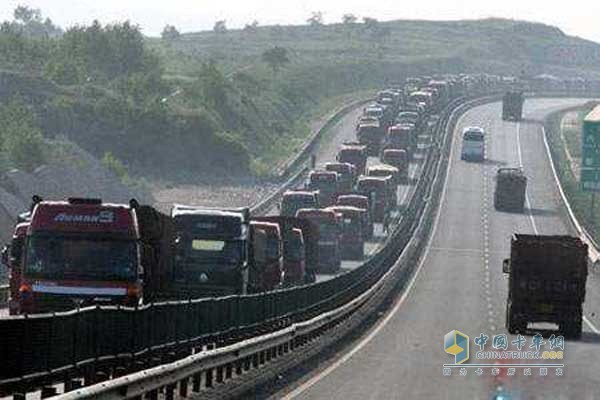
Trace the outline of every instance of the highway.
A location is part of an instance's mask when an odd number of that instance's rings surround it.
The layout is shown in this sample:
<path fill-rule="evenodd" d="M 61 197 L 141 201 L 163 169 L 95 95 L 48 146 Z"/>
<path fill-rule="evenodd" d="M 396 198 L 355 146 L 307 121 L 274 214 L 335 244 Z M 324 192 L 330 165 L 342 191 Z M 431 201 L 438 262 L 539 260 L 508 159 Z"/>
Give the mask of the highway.
<path fill-rule="evenodd" d="M 600 318 L 596 314 L 600 307 L 599 277 L 592 272 L 588 281 L 583 338 L 579 341 L 566 341 L 563 376 L 557 376 L 554 369 L 548 369 L 548 376 L 539 376 L 538 369 L 533 369 L 532 376 L 525 376 L 524 368 L 517 368 L 515 377 L 493 377 L 489 368 L 479 377 L 473 368 L 467 368 L 467 376 L 459 376 L 459 369 L 453 369 L 452 376 L 443 376 L 443 364 L 455 361 L 443 349 L 443 336 L 455 328 L 471 337 L 471 364 L 476 350 L 472 339 L 482 333 L 490 336 L 506 332 L 504 325 L 507 279 L 502 272 L 502 260 L 509 255 L 510 236 L 514 233 L 575 234 L 566 216 L 547 155 L 541 125 L 535 122 L 554 110 L 585 102 L 579 99 L 540 99 L 526 101 L 524 122 L 518 123 L 501 121 L 501 103 L 493 103 L 475 108 L 463 115 L 455 131 L 450 165 L 440 208 L 429 244 L 415 274 L 402 295 L 391 308 L 363 338 L 352 344 L 338 357 L 321 363 L 321 367 L 272 398 L 301 399 L 486 399 L 501 391 L 507 399 L 595 399 L 600 378 L 594 369 L 597 364 L 595 356 L 600 340 Z M 493 208 L 494 175 L 499 166 L 523 166 L 528 179 L 528 193 L 525 214 L 500 213 Z M 487 132 L 487 159 L 483 164 L 460 161 L 460 130 L 469 125 L 482 126 Z M 509 334 L 509 343 L 515 336 Z M 526 336 L 529 345 L 532 336 Z M 544 338 L 550 335 L 544 330 Z"/>
<path fill-rule="evenodd" d="M 326 163 L 335 161 L 335 157 L 338 151 L 344 142 L 356 141 L 355 125 L 362 112 L 364 105 L 349 112 L 330 128 L 318 145 L 314 152 L 316 159 L 316 169 L 323 168 Z M 408 203 L 415 187 L 412 181 L 415 180 L 420 172 L 422 164 L 421 160 L 424 155 L 424 150 L 428 143 L 431 137 L 426 131 L 417 138 L 419 144 L 409 168 L 409 184 L 398 185 L 397 192 L 398 204 L 399 208 L 391 215 L 396 216 L 402 206 Z M 375 226 L 375 233 L 373 238 L 369 241 L 365 243 L 365 259 L 376 252 L 378 248 L 382 245 L 385 236 L 383 232 L 382 224 L 377 223 Z M 337 274 L 347 272 L 361 265 L 365 260 L 343 260 L 340 270 L 335 274 L 317 274 L 317 280 L 318 282 L 333 278 Z M 369 157 L 367 166 L 375 165 L 381 163 L 378 157 Z M 267 212 L 270 215 L 277 215 L 279 211 L 275 206 Z"/>

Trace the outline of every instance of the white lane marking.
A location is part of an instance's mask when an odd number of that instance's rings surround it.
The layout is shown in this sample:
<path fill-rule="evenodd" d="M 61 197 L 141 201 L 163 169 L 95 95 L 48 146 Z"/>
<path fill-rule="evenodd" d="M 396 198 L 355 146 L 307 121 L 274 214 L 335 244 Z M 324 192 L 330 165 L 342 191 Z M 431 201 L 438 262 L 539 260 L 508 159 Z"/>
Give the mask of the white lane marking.
<path fill-rule="evenodd" d="M 528 190 L 526 189 L 525 197 L 525 201 L 528 212 L 527 212 L 533 229 L 535 234 L 539 236 L 539 233 L 531 209 L 531 204 L 528 193 Z M 523 169 L 523 165 L 521 149 L 520 133 L 520 129 L 521 123 L 517 121 L 516 139 L 517 137 L 517 151 L 519 163 L 520 168 Z"/>
<path fill-rule="evenodd" d="M 448 168 L 447 169 L 440 201 L 440 206 L 437 208 L 433 228 L 428 238 L 427 244 L 423 255 L 416 270 L 410 280 L 407 287 L 390 312 L 374 327 L 370 333 L 339 359 L 324 370 L 305 382 L 289 393 L 281 398 L 284 400 L 290 400 L 300 395 L 330 374 L 368 344 L 387 324 L 397 312 L 408 296 L 412 289 L 428 256 L 432 241 L 435 236 L 439 222 L 446 195 L 448 182 L 451 170 L 454 151 L 454 130 L 451 137 L 451 145 Z M 464 115 L 463 113 L 459 118 L 455 126 L 458 127 Z"/>
<path fill-rule="evenodd" d="M 600 334 L 600 330 L 592 324 L 592 322 L 585 316 L 583 316 L 583 320 L 593 332 L 593 333 L 598 334 Z"/>

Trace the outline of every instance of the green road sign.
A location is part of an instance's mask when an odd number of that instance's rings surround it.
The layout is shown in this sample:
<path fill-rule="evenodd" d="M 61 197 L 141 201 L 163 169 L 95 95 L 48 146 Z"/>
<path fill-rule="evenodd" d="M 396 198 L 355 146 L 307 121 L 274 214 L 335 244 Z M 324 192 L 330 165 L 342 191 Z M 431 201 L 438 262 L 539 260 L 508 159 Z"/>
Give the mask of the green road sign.
<path fill-rule="evenodd" d="M 597 106 L 593 111 L 586 116 L 583 126 L 582 149 L 581 179 L 580 180 L 582 189 L 588 191 L 600 191 L 600 106 Z"/>

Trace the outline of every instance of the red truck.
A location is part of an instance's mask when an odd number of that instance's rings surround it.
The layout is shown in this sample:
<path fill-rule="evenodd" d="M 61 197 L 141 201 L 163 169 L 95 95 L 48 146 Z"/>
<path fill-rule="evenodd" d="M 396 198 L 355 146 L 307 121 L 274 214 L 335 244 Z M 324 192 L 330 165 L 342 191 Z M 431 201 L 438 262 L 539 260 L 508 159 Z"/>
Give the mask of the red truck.
<path fill-rule="evenodd" d="M 365 241 L 363 231 L 363 216 L 366 210 L 348 206 L 336 206 L 325 209 L 341 214 L 341 235 L 340 239 L 341 255 L 342 259 L 362 260 L 364 257 L 364 243 Z"/>
<path fill-rule="evenodd" d="M 284 286 L 294 286 L 314 282 L 316 277 L 316 272 L 318 265 L 318 227 L 312 222 L 305 219 L 292 217 L 274 216 L 266 216 L 262 217 L 253 217 L 252 221 L 258 221 L 278 224 L 282 236 L 283 254 Z"/>
<path fill-rule="evenodd" d="M 318 227 L 319 234 L 318 243 L 318 272 L 333 273 L 338 271 L 341 267 L 340 244 L 340 231 L 341 215 L 330 210 L 318 209 L 302 209 L 297 212 L 297 217 L 311 221 Z"/>
<path fill-rule="evenodd" d="M 97 199 L 70 199 L 66 201 L 43 201 L 37 197 L 34 202 L 28 221 L 18 224 L 9 249 L 10 259 L 2 260 L 9 265 L 11 293 L 9 304 L 11 314 L 51 311 L 74 308 L 91 304 L 118 304 L 130 306 L 141 304 L 145 291 L 143 278 L 154 279 L 152 267 L 144 270 L 145 247 L 142 243 L 135 209 L 138 203 L 128 205 L 106 204 Z"/>
<path fill-rule="evenodd" d="M 345 142 L 342 146 L 337 155 L 336 159 L 338 162 L 349 163 L 356 167 L 357 176 L 358 175 L 364 174 L 368 158 L 366 146 L 361 144 L 357 142 Z"/>
<path fill-rule="evenodd" d="M 250 255 L 248 289 L 249 292 L 259 292 L 270 291 L 279 288 L 283 285 L 285 277 L 283 257 L 282 235 L 278 224 L 274 223 L 259 221 L 251 221 L 249 227 Z"/>
<path fill-rule="evenodd" d="M 309 173 L 306 189 L 312 191 L 318 191 L 318 202 L 321 207 L 326 207 L 332 205 L 335 200 L 335 195 L 338 190 L 338 175 L 335 171 L 314 170 Z"/>
<path fill-rule="evenodd" d="M 138 204 L 134 199 L 128 204 L 103 203 L 100 199 L 70 199 L 66 201 L 43 201 L 37 197 L 28 216 L 16 226 L 14 237 L 4 253 L 3 261 L 10 269 L 10 314 L 57 311 L 95 304 L 114 304 L 134 306 L 156 299 L 184 299 L 226 294 L 242 294 L 248 292 L 248 282 L 264 282 L 269 289 L 277 286 L 277 276 L 257 276 L 256 270 L 270 271 L 268 267 L 278 264 L 277 246 L 281 239 L 276 236 L 277 227 L 261 227 L 264 267 L 250 258 L 249 213 L 247 209 L 231 210 L 202 210 L 187 206 L 176 206 L 170 215 L 165 215 L 152 207 Z"/>

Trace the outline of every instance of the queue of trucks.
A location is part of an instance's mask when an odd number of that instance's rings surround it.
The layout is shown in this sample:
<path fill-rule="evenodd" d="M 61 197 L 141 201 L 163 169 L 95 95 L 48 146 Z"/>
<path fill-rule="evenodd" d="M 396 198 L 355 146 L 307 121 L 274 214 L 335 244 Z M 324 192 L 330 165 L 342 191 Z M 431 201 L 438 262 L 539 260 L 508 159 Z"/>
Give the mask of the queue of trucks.
<path fill-rule="evenodd" d="M 279 207 L 280 215 L 265 217 L 250 216 L 249 209 L 215 209 L 176 204 L 166 213 L 133 200 L 128 204 L 111 204 L 98 199 L 75 198 L 59 201 L 48 201 L 34 196 L 30 210 L 20 215 L 10 243 L 2 253 L 2 261 L 10 270 L 10 289 L 9 312 L 15 314 L 60 310 L 96 304 L 113 304 L 135 306 L 152 301 L 262 292 L 314 282 L 318 273 L 336 273 L 340 268 L 342 258 L 361 259 L 364 255 L 364 242 L 374 235 L 374 223 L 385 223 L 396 204 L 396 185 L 408 181 L 409 162 L 414 155 L 417 136 L 426 126 L 427 116 L 441 109 L 447 101 L 468 91 L 478 93 L 479 88 L 497 81 L 489 77 L 461 75 L 410 78 L 378 93 L 376 102 L 366 107 L 357 127 L 357 141 L 342 144 L 335 160 L 309 174 L 306 187 L 284 193 Z M 368 155 L 378 156 L 384 165 L 367 167 Z"/>
<path fill-rule="evenodd" d="M 374 102 L 364 107 L 356 125 L 356 140 L 342 143 L 334 162 L 325 163 L 323 168 L 310 170 L 305 187 L 285 192 L 280 207 L 281 215 L 294 216 L 311 220 L 319 227 L 320 234 L 318 247 L 319 261 L 317 268 L 319 273 L 336 273 L 344 259 L 363 259 L 365 254 L 365 242 L 374 236 L 374 223 L 382 223 L 385 227 L 398 202 L 397 185 L 409 183 L 409 167 L 417 146 L 417 135 L 424 132 L 427 126 L 428 116 L 440 110 L 452 98 L 462 94 L 469 80 L 448 76 L 430 77 L 409 78 L 402 84 L 397 84 L 378 92 Z M 380 162 L 370 165 L 368 157 L 378 157 Z"/>

